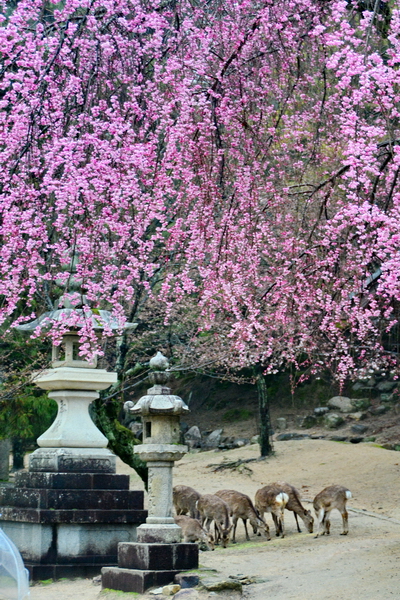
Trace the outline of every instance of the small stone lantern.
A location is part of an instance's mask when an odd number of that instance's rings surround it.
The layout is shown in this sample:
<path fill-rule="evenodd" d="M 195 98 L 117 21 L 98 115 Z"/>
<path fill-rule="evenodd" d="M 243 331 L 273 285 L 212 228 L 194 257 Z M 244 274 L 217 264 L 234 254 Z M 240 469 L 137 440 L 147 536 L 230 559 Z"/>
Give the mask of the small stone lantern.
<path fill-rule="evenodd" d="M 142 416 L 143 426 L 143 443 L 135 447 L 135 451 L 148 466 L 149 470 L 149 477 L 148 490 L 149 498 L 148 517 L 145 523 L 138 528 L 138 542 L 144 542 L 173 543 L 181 541 L 181 530 L 174 522 L 172 510 L 172 469 L 175 461 L 179 460 L 188 450 L 187 446 L 179 444 L 180 430 L 180 416 L 190 411 L 181 398 L 171 394 L 170 388 L 165 386 L 169 378 L 168 368 L 169 364 L 167 359 L 159 352 L 150 361 L 150 367 L 152 371 L 149 377 L 153 385 L 141 399 L 134 406 L 132 402 L 125 403 L 125 408 L 133 415 L 137 414 Z"/>
<path fill-rule="evenodd" d="M 86 471 L 115 472 L 116 462 L 115 455 L 107 448 L 108 440 L 98 429 L 89 415 L 89 405 L 99 397 L 99 391 L 104 390 L 117 382 L 117 373 L 97 368 L 97 357 L 90 361 L 79 358 L 79 329 L 89 317 L 92 321 L 93 328 L 100 333 L 105 322 L 112 329 L 119 329 L 119 325 L 112 317 L 110 312 L 101 310 L 92 311 L 84 310 L 80 304 L 74 307 L 57 309 L 46 313 L 34 321 L 17 327 L 20 331 L 32 332 L 41 324 L 52 321 L 64 322 L 73 315 L 75 321 L 75 326 L 63 335 L 61 345 L 52 347 L 52 368 L 33 375 L 32 381 L 39 387 L 50 392 L 48 396 L 58 403 L 58 413 L 55 420 L 48 430 L 37 439 L 38 449 L 29 456 L 29 470 L 51 472 Z M 128 323 L 126 328 L 132 328 L 137 325 Z"/>
<path fill-rule="evenodd" d="M 143 443 L 135 447 L 134 451 L 147 463 L 149 471 L 148 488 L 148 515 L 146 522 L 137 527 L 137 542 L 120 543 L 118 547 L 118 567 L 103 567 L 102 572 L 102 588 L 142 593 L 151 587 L 169 584 L 179 572 L 198 568 L 198 545 L 181 542 L 181 528 L 174 522 L 172 510 L 172 469 L 175 461 L 180 459 L 188 450 L 187 446 L 179 444 L 180 416 L 190 411 L 185 403 L 177 396 L 171 394 L 171 390 L 165 385 L 168 380 L 168 360 L 159 352 L 150 362 L 150 381 L 154 384 L 137 403 L 125 402 L 124 409 L 132 415 L 141 415 L 143 423 Z"/>

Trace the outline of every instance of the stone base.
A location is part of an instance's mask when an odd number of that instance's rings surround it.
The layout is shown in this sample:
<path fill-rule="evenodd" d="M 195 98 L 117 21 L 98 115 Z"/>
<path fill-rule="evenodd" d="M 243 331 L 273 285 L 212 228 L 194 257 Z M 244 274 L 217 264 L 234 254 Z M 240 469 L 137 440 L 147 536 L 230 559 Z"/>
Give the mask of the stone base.
<path fill-rule="evenodd" d="M 0 487 L 0 502 L 1 508 L 0 525 L 17 547 L 33 579 L 86 576 L 100 573 L 101 566 L 117 564 L 118 556 L 118 542 L 135 542 L 137 527 L 146 519 L 147 511 L 143 510 L 143 491 L 129 491 L 129 476 L 97 473 L 33 473 L 21 472 L 16 474 L 16 487 Z"/>
<path fill-rule="evenodd" d="M 101 570 L 102 576 L 102 588 L 112 589 L 127 592 L 143 593 L 151 587 L 165 585 L 173 582 L 175 576 L 182 571 L 198 568 L 198 546 L 194 544 L 181 543 L 175 544 L 153 544 L 131 543 L 119 543 L 118 548 L 118 567 L 105 567 Z"/>
<path fill-rule="evenodd" d="M 180 571 L 145 571 L 129 569 L 125 569 L 116 567 L 104 567 L 101 569 L 102 583 L 102 589 L 108 589 L 117 590 L 125 592 L 134 592 L 142 594 L 151 587 L 162 586 L 173 582 L 175 576 Z"/>
<path fill-rule="evenodd" d="M 166 524 L 165 523 L 157 524 L 148 523 L 149 517 L 145 524 L 140 525 L 137 532 L 137 541 L 146 544 L 176 544 L 181 542 L 182 536 L 182 529 L 174 523 Z"/>
<path fill-rule="evenodd" d="M 40 448 L 34 451 L 29 457 L 29 472 L 79 473 L 116 473 L 116 456 L 109 450 L 105 448 L 70 448 L 62 447 L 60 448 Z"/>

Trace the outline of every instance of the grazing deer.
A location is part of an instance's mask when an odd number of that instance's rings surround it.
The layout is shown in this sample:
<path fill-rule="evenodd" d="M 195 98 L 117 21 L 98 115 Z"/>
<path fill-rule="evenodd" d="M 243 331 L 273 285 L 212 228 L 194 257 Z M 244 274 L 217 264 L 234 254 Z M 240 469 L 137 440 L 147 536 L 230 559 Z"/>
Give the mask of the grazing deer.
<path fill-rule="evenodd" d="M 184 515 L 174 516 L 175 523 L 180 526 L 182 530 L 183 538 L 184 543 L 195 543 L 196 541 L 203 542 L 209 549 L 213 550 L 215 549 L 214 540 L 212 534 L 208 532 L 200 525 L 199 521 L 188 516 Z"/>
<path fill-rule="evenodd" d="M 271 539 L 268 525 L 264 520 L 257 512 L 249 496 L 234 490 L 220 490 L 214 494 L 222 499 L 228 504 L 230 511 L 230 515 L 232 518 L 233 530 L 232 543 L 236 543 L 236 529 L 239 518 L 241 518 L 243 522 L 247 541 L 251 540 L 250 539 L 247 528 L 247 520 L 249 520 L 251 526 L 252 526 L 254 534 L 262 532 L 267 538 L 269 540 Z"/>
<path fill-rule="evenodd" d="M 285 482 L 277 482 L 276 484 L 272 484 L 277 486 L 284 492 L 289 496 L 289 500 L 286 505 L 286 509 L 293 512 L 295 517 L 298 532 L 301 532 L 298 521 L 298 516 L 300 516 L 308 530 L 309 534 L 313 532 L 313 526 L 314 520 L 312 515 L 310 511 L 305 509 L 302 505 L 300 499 L 300 495 L 297 489 L 293 486 Z"/>
<path fill-rule="evenodd" d="M 175 510 L 177 515 L 187 515 L 189 512 L 189 516 L 195 519 L 200 519 L 200 514 L 196 507 L 196 503 L 199 498 L 201 494 L 194 489 L 188 486 L 178 485 L 173 487 L 173 502 Z"/>
<path fill-rule="evenodd" d="M 270 484 L 258 490 L 255 497 L 255 507 L 259 514 L 263 518 L 265 512 L 270 512 L 272 515 L 276 531 L 276 536 L 281 535 L 282 539 L 285 535 L 284 524 L 284 510 L 289 500 L 289 496 L 276 484 Z"/>
<path fill-rule="evenodd" d="M 334 485 L 324 488 L 314 499 L 313 504 L 316 515 L 318 519 L 317 532 L 316 539 L 320 533 L 320 528 L 321 524 L 323 527 L 321 535 L 330 534 L 330 522 L 329 517 L 332 510 L 336 508 L 341 513 L 343 522 L 343 530 L 341 535 L 347 535 L 348 531 L 348 514 L 346 508 L 347 500 L 352 497 L 351 492 L 345 487 L 338 485 Z"/>
<path fill-rule="evenodd" d="M 196 503 L 196 507 L 200 513 L 201 517 L 201 523 L 209 533 L 211 522 L 214 520 L 216 531 L 216 544 L 219 536 L 221 539 L 222 545 L 225 549 L 228 544 L 232 525 L 229 518 L 229 508 L 226 502 L 217 496 L 210 494 L 205 494 L 200 496 Z"/>

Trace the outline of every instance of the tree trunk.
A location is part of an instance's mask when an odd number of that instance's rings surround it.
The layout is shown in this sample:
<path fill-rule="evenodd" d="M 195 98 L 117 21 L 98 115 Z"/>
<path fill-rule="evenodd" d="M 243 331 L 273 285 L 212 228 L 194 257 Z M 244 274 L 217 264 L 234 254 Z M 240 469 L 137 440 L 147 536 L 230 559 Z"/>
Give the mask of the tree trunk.
<path fill-rule="evenodd" d="M 9 461 L 11 446 L 11 441 L 8 439 L 2 439 L 0 442 L 0 481 L 7 481 L 9 478 Z"/>
<path fill-rule="evenodd" d="M 266 383 L 261 366 L 257 365 L 255 369 L 257 381 L 258 403 L 259 409 L 260 431 L 259 437 L 260 453 L 262 457 L 268 456 L 273 453 L 273 447 L 270 435 L 271 429 L 271 423 L 269 406 Z"/>

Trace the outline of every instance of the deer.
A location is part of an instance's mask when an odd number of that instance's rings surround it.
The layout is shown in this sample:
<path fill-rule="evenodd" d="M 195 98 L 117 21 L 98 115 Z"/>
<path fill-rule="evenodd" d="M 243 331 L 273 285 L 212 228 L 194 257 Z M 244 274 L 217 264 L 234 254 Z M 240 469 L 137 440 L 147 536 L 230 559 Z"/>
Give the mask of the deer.
<path fill-rule="evenodd" d="M 229 516 L 229 507 L 225 501 L 217 496 L 212 494 L 204 494 L 197 500 L 196 505 L 201 517 L 201 524 L 209 533 L 211 522 L 214 521 L 216 532 L 216 544 L 218 541 L 220 537 L 223 548 L 227 547 L 232 526 Z"/>
<path fill-rule="evenodd" d="M 296 522 L 298 532 L 301 533 L 301 531 L 298 520 L 298 516 L 300 516 L 304 523 L 309 533 L 313 533 L 313 527 L 314 519 L 310 511 L 304 508 L 301 503 L 300 499 L 300 495 L 297 489 L 293 486 L 285 482 L 279 482 L 272 484 L 279 487 L 282 491 L 286 493 L 289 497 L 288 503 L 286 505 L 286 509 L 293 512 Z"/>
<path fill-rule="evenodd" d="M 200 524 L 198 520 L 190 517 L 186 515 L 178 515 L 174 517 L 175 523 L 181 527 L 183 536 L 183 541 L 186 543 L 194 543 L 197 541 L 202 542 L 206 545 L 208 549 L 213 550 L 215 549 L 214 539 L 213 535 L 205 530 Z"/>
<path fill-rule="evenodd" d="M 234 490 L 220 490 L 215 493 L 215 495 L 223 499 L 228 504 L 232 521 L 233 528 L 232 543 L 236 543 L 236 529 L 238 520 L 241 518 L 243 522 L 245 530 L 246 540 L 250 542 L 247 526 L 247 521 L 248 519 L 253 529 L 253 533 L 256 534 L 261 535 L 261 531 L 265 537 L 266 535 L 268 542 L 271 538 L 268 525 L 264 520 L 257 512 L 249 496 Z"/>
<path fill-rule="evenodd" d="M 351 498 L 352 496 L 351 492 L 346 487 L 339 485 L 332 485 L 325 488 L 315 496 L 313 503 L 314 510 L 318 519 L 317 532 L 315 538 L 319 538 L 321 525 L 322 525 L 322 531 L 321 535 L 330 534 L 330 521 L 329 519 L 330 513 L 333 509 L 337 509 L 342 514 L 343 528 L 341 535 L 348 535 L 348 513 L 346 509 L 347 500 Z"/>
<path fill-rule="evenodd" d="M 276 531 L 276 536 L 281 535 L 282 539 L 285 535 L 284 522 L 284 510 L 289 500 L 289 496 L 275 483 L 263 487 L 256 492 L 255 501 L 254 505 L 259 514 L 263 518 L 265 512 L 270 512 L 272 515 Z"/>
<path fill-rule="evenodd" d="M 196 508 L 196 503 L 199 498 L 201 494 L 194 489 L 188 486 L 182 485 L 178 485 L 173 487 L 173 502 L 175 510 L 177 515 L 186 515 L 189 513 L 189 517 L 200 520 L 200 516 L 199 512 Z"/>

